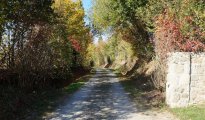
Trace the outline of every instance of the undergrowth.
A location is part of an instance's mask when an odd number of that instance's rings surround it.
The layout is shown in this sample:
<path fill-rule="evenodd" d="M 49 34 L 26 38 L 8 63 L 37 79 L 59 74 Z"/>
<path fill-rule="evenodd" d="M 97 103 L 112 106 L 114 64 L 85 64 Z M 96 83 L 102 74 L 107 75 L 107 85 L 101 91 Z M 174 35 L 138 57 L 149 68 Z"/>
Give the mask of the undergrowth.
<path fill-rule="evenodd" d="M 0 86 L 0 120 L 20 120 L 24 119 L 31 120 L 41 120 L 43 115 L 48 112 L 50 112 L 54 110 L 57 105 L 58 105 L 60 100 L 64 98 L 63 97 L 76 91 L 85 84 L 85 82 L 89 79 L 85 77 L 83 77 L 63 88 L 59 89 L 50 88 L 42 90 L 32 91 L 27 91 L 24 89 L 19 88 L 15 87 L 10 87 Z"/>

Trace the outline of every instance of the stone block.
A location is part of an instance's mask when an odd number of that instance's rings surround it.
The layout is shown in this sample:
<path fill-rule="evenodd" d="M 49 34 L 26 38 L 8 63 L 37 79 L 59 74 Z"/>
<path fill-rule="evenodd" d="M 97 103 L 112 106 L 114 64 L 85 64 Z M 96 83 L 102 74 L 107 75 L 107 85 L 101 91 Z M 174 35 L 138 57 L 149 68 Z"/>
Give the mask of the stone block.
<path fill-rule="evenodd" d="M 190 62 L 190 53 L 186 52 L 171 52 L 173 53 L 168 53 L 168 57 L 169 55 L 168 59 L 168 63 L 172 63 L 171 64 L 173 63 L 178 64 L 186 62 Z"/>
<path fill-rule="evenodd" d="M 191 67 L 191 74 L 195 74 L 202 75 L 205 73 L 205 66 L 203 66 L 200 64 L 192 64 Z"/>
<path fill-rule="evenodd" d="M 184 74 L 190 74 L 191 73 L 190 64 L 191 63 L 186 63 L 184 66 Z"/>
<path fill-rule="evenodd" d="M 192 65 L 193 64 L 194 64 L 197 63 L 195 64 L 202 63 L 203 63 L 203 57 L 199 56 L 196 56 L 195 55 L 191 56 Z M 204 55 L 204 57 L 205 57 L 205 56 Z"/>
<path fill-rule="evenodd" d="M 179 81 L 179 86 L 182 87 L 186 88 L 189 87 L 190 81 L 190 75 L 188 74 L 182 74 L 178 77 Z"/>
<path fill-rule="evenodd" d="M 189 105 L 196 104 L 203 102 L 205 102 L 205 53 L 195 54 L 196 53 L 176 52 L 174 53 L 169 53 L 169 57 L 167 62 L 168 68 L 167 72 L 168 72 L 166 79 L 167 80 L 166 89 L 166 101 L 169 106 L 173 108 L 174 107 L 185 107 Z"/>
<path fill-rule="evenodd" d="M 178 94 L 174 94 L 172 98 L 172 102 L 175 103 L 179 102 L 180 98 L 180 95 Z"/>
<path fill-rule="evenodd" d="M 175 65 L 174 73 L 175 72 L 177 74 L 183 74 L 184 72 L 184 65 L 178 64 L 179 65 Z"/>
<path fill-rule="evenodd" d="M 204 56 L 201 64 L 204 65 L 205 65 L 205 58 Z"/>
<path fill-rule="evenodd" d="M 175 74 L 171 73 L 169 75 L 168 73 L 166 78 L 167 82 L 167 87 L 177 86 L 179 83 L 179 76 Z"/>
<path fill-rule="evenodd" d="M 189 94 L 187 94 L 188 92 L 184 94 L 182 94 L 182 98 L 186 99 L 189 98 Z"/>
<path fill-rule="evenodd" d="M 195 82 L 200 81 L 200 76 L 195 74 L 192 74 L 191 77 L 191 82 Z"/>

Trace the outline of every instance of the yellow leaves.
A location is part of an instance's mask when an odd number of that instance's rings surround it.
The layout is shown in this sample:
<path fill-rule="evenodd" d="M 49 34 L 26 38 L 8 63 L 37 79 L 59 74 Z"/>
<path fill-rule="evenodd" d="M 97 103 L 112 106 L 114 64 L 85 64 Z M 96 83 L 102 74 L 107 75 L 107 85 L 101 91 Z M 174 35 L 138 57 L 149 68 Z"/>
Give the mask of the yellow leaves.
<path fill-rule="evenodd" d="M 54 8 L 55 12 L 63 16 L 64 17 L 68 17 L 66 18 L 71 17 L 72 19 L 72 17 L 77 15 L 78 16 L 84 17 L 84 11 L 81 5 L 81 2 L 79 1 L 74 2 L 73 0 L 55 0 L 53 6 L 53 10 Z"/>
<path fill-rule="evenodd" d="M 71 35 L 74 34 L 76 34 L 76 32 L 82 31 L 84 26 L 84 17 L 85 15 L 84 10 L 82 6 L 82 4 L 80 0 L 55 0 L 54 5 L 53 3 L 53 8 L 57 14 L 61 16 L 66 24 L 66 26 L 68 30 Z M 73 32 L 75 33 L 72 33 Z"/>
<path fill-rule="evenodd" d="M 84 17 L 85 15 L 84 9 L 83 9 L 81 0 L 55 0 L 54 5 L 53 3 L 53 8 L 54 10 L 58 15 L 65 28 L 64 32 L 66 32 L 68 36 L 72 36 L 73 38 L 77 40 L 81 47 L 82 51 L 85 51 L 86 47 L 90 40 L 91 42 L 91 36 L 89 36 L 89 30 L 87 30 L 87 27 L 85 27 Z"/>

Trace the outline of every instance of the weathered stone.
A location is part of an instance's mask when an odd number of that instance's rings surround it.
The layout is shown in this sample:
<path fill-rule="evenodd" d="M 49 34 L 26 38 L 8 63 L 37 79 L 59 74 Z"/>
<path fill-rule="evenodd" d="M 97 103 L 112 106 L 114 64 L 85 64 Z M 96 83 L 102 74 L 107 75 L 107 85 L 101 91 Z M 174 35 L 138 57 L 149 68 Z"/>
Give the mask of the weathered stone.
<path fill-rule="evenodd" d="M 180 93 L 183 93 L 184 92 L 184 88 L 183 90 L 182 88 Z"/>
<path fill-rule="evenodd" d="M 203 74 L 205 70 L 205 66 L 199 65 L 201 64 L 192 64 L 191 71 L 192 69 L 191 73 L 194 74 L 202 75 Z"/>
<path fill-rule="evenodd" d="M 167 62 L 168 68 L 167 72 L 168 72 L 166 79 L 167 79 L 166 90 L 166 103 L 171 107 L 185 107 L 189 105 L 202 103 L 205 102 L 205 53 L 195 54 L 196 53 L 181 52 L 178 52 L 174 53 L 169 53 L 169 57 Z"/>
<path fill-rule="evenodd" d="M 178 74 L 180 74 L 184 73 L 184 65 L 178 64 L 177 66 L 176 64 L 175 71 L 174 72 Z"/>
<path fill-rule="evenodd" d="M 200 81 L 200 76 L 198 75 L 193 75 L 195 74 L 191 75 L 191 81 L 195 82 L 196 83 L 198 81 Z"/>
<path fill-rule="evenodd" d="M 182 94 L 182 98 L 186 98 L 185 99 L 189 97 L 189 94 L 185 93 L 186 94 Z"/>

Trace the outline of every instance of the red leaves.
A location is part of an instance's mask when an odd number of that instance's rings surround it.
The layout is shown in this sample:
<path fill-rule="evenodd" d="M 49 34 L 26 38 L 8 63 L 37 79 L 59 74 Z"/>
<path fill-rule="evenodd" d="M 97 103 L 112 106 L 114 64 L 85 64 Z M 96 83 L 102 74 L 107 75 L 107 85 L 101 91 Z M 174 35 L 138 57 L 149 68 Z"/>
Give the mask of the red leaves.
<path fill-rule="evenodd" d="M 68 38 L 71 43 L 73 48 L 78 52 L 82 51 L 81 50 L 81 47 L 79 42 L 77 41 L 79 40 L 77 40 L 72 37 L 68 37 Z"/>
<path fill-rule="evenodd" d="M 189 52 L 204 51 L 205 49 L 205 45 L 199 41 L 197 40 L 187 40 L 185 44 L 182 45 L 181 49 L 184 51 Z"/>
<path fill-rule="evenodd" d="M 182 22 L 178 20 L 174 17 L 169 15 L 169 14 L 166 13 L 159 16 L 156 22 L 156 29 L 157 27 L 155 34 L 157 42 L 156 43 L 156 49 L 159 55 L 163 56 L 164 55 L 169 52 L 177 51 L 190 52 L 195 52 L 204 51 L 205 49 L 205 45 L 200 41 L 199 36 L 203 35 L 202 34 L 199 29 L 196 28 L 198 27 L 191 26 L 193 21 L 191 16 L 184 17 L 186 22 Z M 193 29 L 192 32 L 186 32 L 182 33 L 182 29 L 185 24 L 188 25 L 186 24 L 190 25 L 191 28 L 189 29 Z"/>

